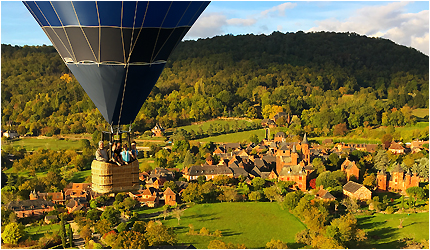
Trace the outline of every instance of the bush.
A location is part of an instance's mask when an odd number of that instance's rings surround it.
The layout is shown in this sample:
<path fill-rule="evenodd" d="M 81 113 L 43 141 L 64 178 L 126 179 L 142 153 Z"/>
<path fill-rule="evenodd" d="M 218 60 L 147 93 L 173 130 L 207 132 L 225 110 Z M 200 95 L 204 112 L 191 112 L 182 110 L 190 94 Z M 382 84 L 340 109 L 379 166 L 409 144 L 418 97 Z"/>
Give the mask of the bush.
<path fill-rule="evenodd" d="M 385 211 L 386 214 L 390 214 L 394 213 L 394 208 L 391 206 L 387 206 L 386 210 Z"/>

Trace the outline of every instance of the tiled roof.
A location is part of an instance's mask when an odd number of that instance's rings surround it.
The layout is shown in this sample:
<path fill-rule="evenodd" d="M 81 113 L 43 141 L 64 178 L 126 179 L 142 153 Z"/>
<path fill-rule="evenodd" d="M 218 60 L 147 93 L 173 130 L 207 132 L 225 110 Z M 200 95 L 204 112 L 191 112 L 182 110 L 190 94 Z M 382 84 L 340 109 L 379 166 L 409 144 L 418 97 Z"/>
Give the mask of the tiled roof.
<path fill-rule="evenodd" d="M 351 193 L 355 193 L 356 191 L 362 187 L 364 186 L 362 185 L 352 181 L 350 181 L 344 185 L 343 188 L 345 190 Z"/>
<path fill-rule="evenodd" d="M 54 206 L 54 203 L 51 201 L 49 201 L 41 199 L 37 199 L 33 200 L 29 200 L 13 201 L 10 202 L 5 206 L 9 209 L 16 211 L 34 210 L 41 209 L 45 209 L 41 206 L 45 206 L 45 208 Z"/>
<path fill-rule="evenodd" d="M 220 165 L 206 165 L 204 166 L 191 166 L 189 169 L 188 174 L 191 176 L 212 175 L 223 175 L 233 174 L 232 170 L 230 168 Z"/>

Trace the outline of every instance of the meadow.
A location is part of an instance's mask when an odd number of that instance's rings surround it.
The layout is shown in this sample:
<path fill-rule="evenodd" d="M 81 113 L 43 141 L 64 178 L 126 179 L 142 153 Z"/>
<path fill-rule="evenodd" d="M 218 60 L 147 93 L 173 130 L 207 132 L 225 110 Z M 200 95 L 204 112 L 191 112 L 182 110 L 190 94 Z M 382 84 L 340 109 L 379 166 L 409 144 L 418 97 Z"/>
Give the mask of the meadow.
<path fill-rule="evenodd" d="M 249 141 L 249 138 L 254 134 L 258 136 L 259 140 L 260 140 L 264 139 L 265 135 L 265 130 L 263 129 L 260 129 L 256 130 L 252 130 L 233 133 L 228 134 L 224 134 L 210 137 L 203 138 L 195 140 L 195 141 L 204 142 L 227 143 L 240 142 Z"/>
<path fill-rule="evenodd" d="M 356 216 L 358 220 L 358 227 L 363 229 L 366 231 L 368 239 L 367 241 L 359 245 L 359 248 L 390 248 L 388 249 L 403 248 L 402 243 L 398 240 L 405 238 L 412 238 L 418 241 L 424 240 L 429 240 L 429 212 L 424 213 L 402 214 L 386 214 L 360 215 Z M 403 221 L 403 228 L 399 228 L 401 218 Z"/>
<path fill-rule="evenodd" d="M 43 137 L 37 138 L 31 137 L 33 138 L 23 138 L 15 139 L 6 142 L 2 142 L 2 146 L 6 146 L 9 145 L 15 148 L 24 148 L 28 151 L 34 151 L 40 148 L 44 148 L 53 150 L 72 149 L 79 149 L 79 143 L 80 139 L 62 139 L 51 137 Z"/>
<path fill-rule="evenodd" d="M 174 227 L 177 234 L 178 243 L 187 245 L 191 244 L 198 248 L 207 248 L 209 242 L 216 239 L 221 240 L 227 243 L 244 244 L 248 248 L 265 248 L 266 243 L 272 239 L 281 240 L 287 243 L 292 248 L 297 248 L 294 238 L 296 233 L 305 229 L 305 225 L 301 223 L 298 219 L 287 211 L 280 208 L 279 204 L 266 202 L 226 202 L 222 203 L 217 203 L 193 205 L 185 210 L 180 220 L 180 225 L 175 217 L 169 216 L 163 223 L 168 226 Z M 201 228 L 206 227 L 212 234 L 216 230 L 222 231 L 222 237 L 194 235 L 188 235 L 190 223 L 194 226 L 194 231 L 199 232 Z M 160 220 L 164 220 L 161 216 Z"/>

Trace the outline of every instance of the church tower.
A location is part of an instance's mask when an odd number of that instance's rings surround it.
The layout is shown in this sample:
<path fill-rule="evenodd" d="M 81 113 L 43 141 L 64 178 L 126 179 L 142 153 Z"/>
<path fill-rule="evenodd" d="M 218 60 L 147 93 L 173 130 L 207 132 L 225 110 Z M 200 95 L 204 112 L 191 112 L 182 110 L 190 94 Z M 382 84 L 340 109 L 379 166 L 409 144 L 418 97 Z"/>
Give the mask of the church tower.
<path fill-rule="evenodd" d="M 306 133 L 305 132 L 302 143 L 301 144 L 301 148 L 303 156 L 303 160 L 308 164 L 310 164 L 310 156 L 309 143 L 307 139 Z"/>

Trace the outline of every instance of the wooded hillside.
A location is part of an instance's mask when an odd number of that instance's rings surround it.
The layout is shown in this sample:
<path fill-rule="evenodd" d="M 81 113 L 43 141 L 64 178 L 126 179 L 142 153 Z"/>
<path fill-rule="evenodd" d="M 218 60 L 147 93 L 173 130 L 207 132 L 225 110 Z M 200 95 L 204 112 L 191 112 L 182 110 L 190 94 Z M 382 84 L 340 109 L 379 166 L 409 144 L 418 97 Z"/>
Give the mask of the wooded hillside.
<path fill-rule="evenodd" d="M 174 127 L 221 116 L 240 116 L 267 118 L 281 110 L 297 115 L 301 118 L 294 124 L 296 132 L 306 131 L 315 135 L 326 135 L 332 133 L 335 126 L 344 123 L 348 129 L 364 126 L 392 125 L 399 126 L 414 122 L 410 109 L 428 107 L 429 57 L 416 50 L 398 45 L 389 40 L 362 36 L 352 33 L 283 33 L 275 32 L 270 35 L 231 35 L 181 42 L 170 58 L 166 67 L 136 119 L 134 128 L 142 132 L 152 127 L 156 121 L 167 127 Z M 16 47 L 1 44 L 2 70 L 1 75 L 2 128 L 9 121 L 13 121 L 19 133 L 47 134 L 93 132 L 98 128 L 107 124 L 76 80 L 62 74 L 70 73 L 52 46 L 32 46 Z M 260 105 L 262 112 L 260 115 L 255 105 Z"/>

